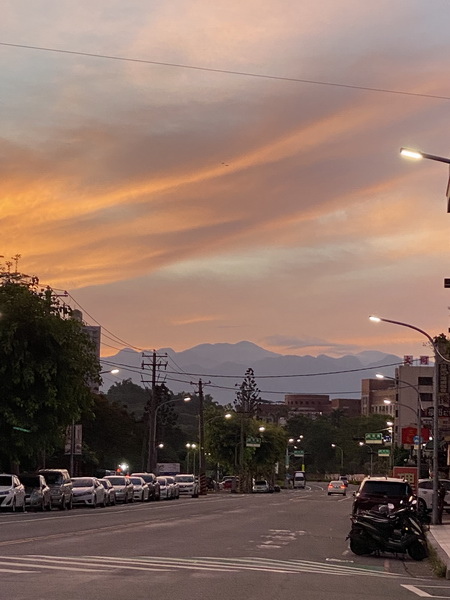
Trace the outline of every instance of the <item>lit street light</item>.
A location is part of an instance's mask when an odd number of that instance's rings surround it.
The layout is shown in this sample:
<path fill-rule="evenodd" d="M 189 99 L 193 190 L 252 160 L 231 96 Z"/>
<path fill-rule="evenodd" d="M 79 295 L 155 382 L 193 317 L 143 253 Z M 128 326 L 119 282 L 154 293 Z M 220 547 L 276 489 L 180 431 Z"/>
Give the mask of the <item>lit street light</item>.
<path fill-rule="evenodd" d="M 155 407 L 154 416 L 153 426 L 152 437 L 149 444 L 149 450 L 153 447 L 153 453 L 156 459 L 157 455 L 157 444 L 156 440 L 157 420 L 157 416 L 158 412 L 161 407 L 170 403 L 175 402 L 180 399 L 176 398 L 172 398 L 159 404 Z M 147 471 L 150 471 L 151 466 L 150 465 L 150 452 L 147 459 Z M 192 399 L 190 397 L 186 397 L 182 399 L 184 402 L 188 402 Z"/>
<path fill-rule="evenodd" d="M 343 449 L 339 446 L 333 443 L 332 442 L 331 447 L 340 450 L 341 456 L 341 475 L 343 475 L 344 456 Z"/>
<path fill-rule="evenodd" d="M 437 384 L 438 374 L 438 356 L 447 362 L 449 362 L 446 358 L 442 356 L 433 339 L 427 332 L 413 325 L 406 323 L 374 316 L 370 316 L 369 319 L 374 322 L 385 322 L 405 327 L 416 331 L 425 336 L 432 346 L 434 354 L 433 389 L 432 393 L 433 403 L 433 458 L 432 473 L 433 485 L 432 508 L 432 524 L 435 525 L 439 524 L 438 503 L 439 475 L 439 467 L 438 463 L 439 451 L 439 425 L 438 414 L 439 410 L 438 401 L 438 388 Z"/>
<path fill-rule="evenodd" d="M 368 444 L 365 443 L 361 441 L 359 442 L 359 446 L 367 446 L 370 450 L 370 474 L 372 477 L 373 473 L 373 455 L 374 453 L 372 447 Z"/>
<path fill-rule="evenodd" d="M 376 377 L 379 379 L 386 379 L 394 381 L 396 384 L 400 383 L 407 386 L 411 388 L 416 392 L 417 396 L 416 418 L 417 432 L 418 437 L 417 452 L 417 479 L 420 479 L 421 475 L 421 459 L 422 437 L 422 413 L 423 409 L 421 401 L 420 394 L 418 387 L 408 382 L 395 378 L 386 376 L 377 372 Z M 413 408 L 405 404 L 398 402 L 394 403 L 406 407 L 414 412 Z M 386 400 L 383 401 L 387 404 L 389 403 Z"/>
<path fill-rule="evenodd" d="M 444 163 L 450 165 L 450 158 L 443 157 L 430 154 L 426 153 L 416 150 L 403 147 L 400 150 L 400 154 L 405 157 L 417 160 L 423 159 L 423 158 Z M 446 194 L 448 201 L 447 212 L 450 213 L 450 176 L 449 178 Z"/>

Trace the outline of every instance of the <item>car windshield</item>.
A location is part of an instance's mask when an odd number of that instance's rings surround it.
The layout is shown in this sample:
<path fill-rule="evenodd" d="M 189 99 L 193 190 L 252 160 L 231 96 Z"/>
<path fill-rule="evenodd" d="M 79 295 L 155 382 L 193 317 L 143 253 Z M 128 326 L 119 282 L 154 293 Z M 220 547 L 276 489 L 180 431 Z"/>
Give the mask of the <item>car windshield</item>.
<path fill-rule="evenodd" d="M 48 485 L 57 484 L 61 483 L 62 479 L 60 473 L 57 473 L 49 472 L 44 474 L 45 479 Z"/>
<path fill-rule="evenodd" d="M 136 485 L 142 485 L 142 481 L 141 478 L 136 477 L 132 477 L 131 479 L 130 477 L 131 482 Z"/>
<path fill-rule="evenodd" d="M 185 475 L 177 475 L 179 476 L 175 476 L 175 481 L 178 482 L 186 483 L 190 483 L 194 482 L 194 478 L 193 476 Z"/>
<path fill-rule="evenodd" d="M 91 478 L 81 478 L 79 479 L 72 479 L 73 485 L 73 487 L 91 487 L 95 484 Z"/>
<path fill-rule="evenodd" d="M 255 484 L 257 486 L 263 486 L 267 485 L 267 481 L 263 480 L 258 480 L 260 481 L 256 481 Z"/>
<path fill-rule="evenodd" d="M 122 485 L 126 485 L 126 481 L 124 477 L 119 477 L 121 476 L 114 477 L 114 476 L 108 478 L 111 483 L 115 486 Z"/>
<path fill-rule="evenodd" d="M 404 496 L 409 495 L 409 485 L 405 482 L 399 482 L 367 481 L 364 485 L 362 492 L 362 494 L 367 495 L 395 497 L 396 496 Z"/>
<path fill-rule="evenodd" d="M 4 475 L 0 476 L 0 486 L 3 487 L 11 487 L 12 485 L 12 477 L 8 475 Z"/>
<path fill-rule="evenodd" d="M 35 488 L 33 487 L 39 488 L 40 486 L 40 480 L 38 476 L 29 475 L 27 476 L 20 476 L 19 478 L 23 485 L 28 488 Z"/>

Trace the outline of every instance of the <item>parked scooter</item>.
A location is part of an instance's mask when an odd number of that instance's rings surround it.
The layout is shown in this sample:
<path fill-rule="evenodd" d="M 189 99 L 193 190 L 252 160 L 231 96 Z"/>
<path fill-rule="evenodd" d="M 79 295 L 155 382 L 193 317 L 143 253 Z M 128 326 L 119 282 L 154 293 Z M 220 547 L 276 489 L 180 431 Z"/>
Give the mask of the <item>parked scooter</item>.
<path fill-rule="evenodd" d="M 390 511 L 394 508 L 392 504 L 379 506 L 378 511 L 371 511 L 356 514 L 351 517 L 352 527 L 347 537 L 350 541 L 350 549 L 355 555 L 360 555 L 384 552 L 388 552 L 404 554 L 408 553 L 411 558 L 418 561 L 422 560 L 428 556 L 427 542 L 422 525 L 413 507 L 406 507 L 391 513 Z"/>

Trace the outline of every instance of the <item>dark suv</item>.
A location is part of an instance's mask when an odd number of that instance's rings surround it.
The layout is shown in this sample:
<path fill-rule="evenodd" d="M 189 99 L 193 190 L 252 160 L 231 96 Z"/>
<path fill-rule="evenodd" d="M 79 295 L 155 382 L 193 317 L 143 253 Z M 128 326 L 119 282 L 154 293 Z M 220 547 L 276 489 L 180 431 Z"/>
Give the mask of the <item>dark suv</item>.
<path fill-rule="evenodd" d="M 387 504 L 393 504 L 395 510 L 410 505 L 415 498 L 413 491 L 410 485 L 404 480 L 396 478 L 382 477 L 366 477 L 361 483 L 359 488 L 354 494 L 354 498 L 352 510 L 353 514 L 364 511 L 375 509 L 380 505 Z"/>

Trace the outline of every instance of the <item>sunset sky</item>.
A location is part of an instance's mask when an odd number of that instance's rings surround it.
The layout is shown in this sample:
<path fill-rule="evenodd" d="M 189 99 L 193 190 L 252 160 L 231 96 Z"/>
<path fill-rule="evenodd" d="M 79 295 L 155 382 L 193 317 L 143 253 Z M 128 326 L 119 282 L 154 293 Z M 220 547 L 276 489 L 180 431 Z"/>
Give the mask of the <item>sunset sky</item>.
<path fill-rule="evenodd" d="M 368 322 L 370 313 L 413 324 L 433 335 L 448 331 L 450 296 L 442 281 L 450 275 L 448 248 L 450 225 L 446 195 L 448 165 L 428 160 L 410 161 L 399 156 L 401 145 L 450 157 L 449 0 L 217 0 L 76 0 L 5 0 L 0 10 L 0 100 L 1 254 L 7 258 L 20 253 L 19 269 L 60 290 L 67 290 L 84 311 L 87 323 L 99 323 L 123 342 L 104 337 L 103 356 L 126 345 L 144 349 L 171 347 L 178 351 L 203 343 L 249 341 L 283 354 L 341 355 L 370 349 L 402 354 L 431 354 L 420 335 L 403 327 Z"/>

